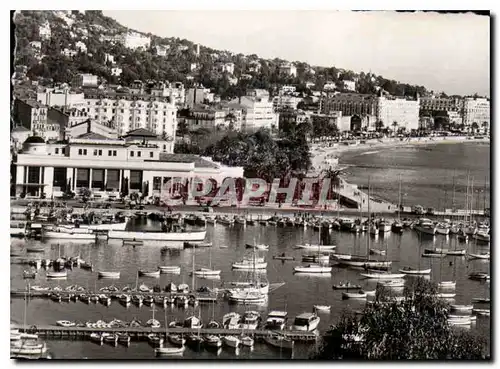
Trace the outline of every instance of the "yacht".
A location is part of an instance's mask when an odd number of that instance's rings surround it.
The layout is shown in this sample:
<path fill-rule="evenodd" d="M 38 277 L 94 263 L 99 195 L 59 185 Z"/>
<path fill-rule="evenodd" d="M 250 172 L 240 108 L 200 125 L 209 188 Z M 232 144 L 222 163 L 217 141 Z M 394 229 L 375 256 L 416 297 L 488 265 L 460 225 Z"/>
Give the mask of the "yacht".
<path fill-rule="evenodd" d="M 292 330 L 305 331 L 314 331 L 317 327 L 320 321 L 320 317 L 313 313 L 303 313 L 297 316 L 296 315 L 293 325 Z"/>
<path fill-rule="evenodd" d="M 272 330 L 282 330 L 284 329 L 288 319 L 288 313 L 284 311 L 271 311 L 268 315 L 265 325 L 266 328 Z"/>

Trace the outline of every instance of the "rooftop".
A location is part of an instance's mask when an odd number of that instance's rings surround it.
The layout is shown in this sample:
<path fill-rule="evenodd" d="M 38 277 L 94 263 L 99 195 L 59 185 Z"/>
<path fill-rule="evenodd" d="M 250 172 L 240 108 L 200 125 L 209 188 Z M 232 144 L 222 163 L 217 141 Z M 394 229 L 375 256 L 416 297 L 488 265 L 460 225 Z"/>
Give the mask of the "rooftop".
<path fill-rule="evenodd" d="M 209 168 L 216 169 L 220 167 L 216 164 L 193 154 L 173 154 L 161 153 L 159 160 L 165 162 L 188 163 L 194 163 L 196 168 Z"/>
<path fill-rule="evenodd" d="M 296 318 L 303 319 L 310 319 L 316 316 L 314 315 L 316 314 L 305 312 L 307 313 L 303 313 L 296 316 Z"/>
<path fill-rule="evenodd" d="M 17 126 L 12 129 L 12 132 L 29 132 L 30 130 L 23 126 Z"/>
<path fill-rule="evenodd" d="M 138 137 L 142 138 L 146 137 L 153 138 L 158 138 L 158 136 L 154 133 L 146 129 L 142 128 L 139 128 L 128 132 L 126 132 L 128 133 L 122 137 L 125 138 L 131 138 Z"/>
<path fill-rule="evenodd" d="M 108 140 L 110 139 L 106 137 L 97 133 L 92 132 L 88 132 L 75 137 L 77 139 L 81 139 L 98 140 Z"/>

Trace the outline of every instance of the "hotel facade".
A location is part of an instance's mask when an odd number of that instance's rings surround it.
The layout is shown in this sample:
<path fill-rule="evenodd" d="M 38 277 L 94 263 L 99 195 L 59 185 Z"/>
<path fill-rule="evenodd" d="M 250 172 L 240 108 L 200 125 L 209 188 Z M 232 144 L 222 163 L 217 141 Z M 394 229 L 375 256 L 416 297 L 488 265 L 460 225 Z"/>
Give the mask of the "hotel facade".
<path fill-rule="evenodd" d="M 193 155 L 174 154 L 168 150 L 167 142 L 148 131 L 141 129 L 130 132 L 120 139 L 110 139 L 95 133 L 88 133 L 64 142 L 46 143 L 42 138 L 35 136 L 29 137 L 23 145 L 23 150 L 16 156 L 14 179 L 16 197 L 34 197 L 59 198 L 69 191 L 78 194 L 81 189 L 86 188 L 103 198 L 111 196 L 117 197 L 122 193 L 138 192 L 146 196 L 156 196 L 161 197 L 166 188 L 171 193 L 194 185 L 198 191 L 202 191 L 208 180 L 213 188 L 219 186 L 225 178 L 243 178 L 243 167 L 227 167 L 208 159 Z M 174 178 L 175 185 L 169 185 Z"/>

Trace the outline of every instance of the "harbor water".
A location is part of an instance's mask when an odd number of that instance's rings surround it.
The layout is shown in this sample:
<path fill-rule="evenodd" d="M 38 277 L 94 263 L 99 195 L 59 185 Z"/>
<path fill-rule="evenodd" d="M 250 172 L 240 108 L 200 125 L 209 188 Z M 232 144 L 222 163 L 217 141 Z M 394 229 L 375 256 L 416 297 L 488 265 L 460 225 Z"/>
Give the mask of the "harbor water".
<path fill-rule="evenodd" d="M 163 254 L 159 247 L 146 244 L 134 247 L 104 241 L 85 243 L 54 241 L 13 240 L 11 251 L 23 254 L 28 245 L 39 245 L 45 247 L 45 253 L 36 257 L 55 259 L 59 254 L 69 256 L 78 255 L 94 264 L 94 273 L 75 267 L 64 281 L 47 281 L 43 267 L 30 285 L 67 287 L 76 284 L 92 290 L 111 285 L 120 287 L 136 285 L 138 270 L 154 270 L 160 265 L 180 265 L 181 275 L 162 274 L 159 279 L 139 278 L 138 283 L 144 283 L 151 287 L 157 284 L 163 287 L 170 282 L 191 284 L 192 259 L 195 252 L 195 267 L 209 266 L 222 271 L 220 280 L 194 278 L 194 288 L 205 286 L 211 288 L 221 286 L 222 282 L 247 280 L 247 273 L 231 270 L 231 264 L 250 254 L 244 243 L 256 242 L 270 244 L 269 251 L 259 253 L 268 261 L 267 273 L 259 275 L 273 283 L 286 283 L 270 294 L 267 304 L 258 306 L 229 305 L 223 298 L 216 305 L 200 304 L 199 308 L 167 307 L 167 321 L 183 319 L 188 316 L 201 314 L 202 322 L 206 323 L 214 317 L 220 322 L 223 315 L 231 311 L 258 310 L 264 320 L 270 310 L 286 310 L 292 323 L 294 316 L 304 312 L 311 312 L 314 305 L 331 305 L 331 313 L 320 313 L 319 331 L 323 332 L 347 310 L 361 310 L 367 301 L 341 300 L 342 291 L 332 290 L 332 285 L 342 281 L 354 282 L 369 290 L 375 289 L 376 282 L 362 279 L 358 270 L 334 267 L 331 274 L 321 275 L 293 274 L 293 268 L 300 264 L 304 250 L 294 249 L 297 244 L 318 241 L 319 231 L 292 227 L 207 225 L 207 240 L 213 242 L 213 247 L 200 249 L 172 249 Z M 387 249 L 387 260 L 392 260 L 394 272 L 401 267 L 432 268 L 431 280 L 457 280 L 455 304 L 470 304 L 473 297 L 489 297 L 489 284 L 468 279 L 468 274 L 473 271 L 489 272 L 489 260 L 468 260 L 464 257 L 446 257 L 442 259 L 424 258 L 420 256 L 424 249 L 437 247 L 467 249 L 471 252 L 486 252 L 490 248 L 473 243 L 459 244 L 454 236 L 436 236 L 432 239 L 421 239 L 415 231 L 408 229 L 401 235 L 388 233 L 375 239 L 370 236 L 324 230 L 321 241 L 325 244 L 336 244 L 338 253 L 366 254 L 369 236 L 371 248 Z M 33 298 L 27 302 L 26 325 L 54 325 L 57 320 L 67 320 L 79 322 L 117 319 L 129 321 L 135 318 L 146 321 L 152 317 L 152 308 L 144 305 L 140 308 L 132 305 L 126 308 L 115 301 L 108 307 L 98 304 L 85 304 L 81 302 L 57 303 L 47 299 Z M 155 350 L 145 342 L 132 342 L 130 347 L 97 346 L 89 341 L 50 340 L 46 341 L 53 358 L 152 358 Z M 197 353 L 187 348 L 182 357 L 192 359 L 223 358 L 251 358 L 256 359 L 290 357 L 290 353 L 284 353 L 260 343 L 251 351 L 241 349 L 237 352 L 225 348 L 219 353 L 207 352 Z M 11 269 L 11 289 L 25 289 L 27 281 L 21 278 L 26 265 L 12 264 Z M 22 324 L 24 319 L 24 299 L 11 298 L 11 323 Z M 479 317 L 471 329 L 489 338 L 490 317 Z M 132 221 L 131 228 L 147 230 L 159 229 L 159 223 L 144 219 Z M 297 344 L 294 350 L 294 358 L 306 358 L 315 344 Z M 121 271 L 120 280 L 99 280 L 96 275 L 98 270 Z M 164 323 L 165 311 L 162 307 L 155 307 L 155 318 Z M 296 257 L 294 261 L 274 260 L 272 256 L 282 254 Z M 386 256 L 374 256 L 383 260 Z"/>
<path fill-rule="evenodd" d="M 433 207 L 439 210 L 444 208 L 451 209 L 453 203 L 457 209 L 465 209 L 465 201 L 467 189 L 467 175 L 474 179 L 474 190 L 473 209 L 481 210 L 489 207 L 490 195 L 490 143 L 465 143 L 452 143 L 426 144 L 379 148 L 347 151 L 339 155 L 341 166 L 347 166 L 346 175 L 348 182 L 357 184 L 361 186 L 367 186 L 369 180 L 372 193 L 394 203 L 398 203 L 399 180 L 401 176 L 402 204 L 409 206 L 420 204 L 425 207 Z"/>

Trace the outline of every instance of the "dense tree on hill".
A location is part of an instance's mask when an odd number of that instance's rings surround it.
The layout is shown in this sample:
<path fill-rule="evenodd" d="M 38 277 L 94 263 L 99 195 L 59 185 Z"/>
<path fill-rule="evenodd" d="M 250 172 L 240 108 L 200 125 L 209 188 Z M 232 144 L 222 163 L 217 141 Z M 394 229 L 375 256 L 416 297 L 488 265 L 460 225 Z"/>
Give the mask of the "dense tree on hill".
<path fill-rule="evenodd" d="M 436 284 L 421 278 L 416 278 L 411 281 L 404 293 L 404 300 L 398 302 L 390 299 L 390 292 L 382 290 L 378 291 L 374 304 L 366 306 L 360 317 L 350 314 L 344 314 L 338 323 L 334 326 L 323 336 L 321 345 L 318 351 L 313 354 L 313 359 L 326 360 L 348 359 L 353 360 L 432 360 L 458 359 L 463 360 L 477 360 L 486 358 L 486 342 L 479 337 L 468 332 L 459 332 L 451 328 L 448 323 L 449 306 L 434 295 L 437 290 Z"/>

